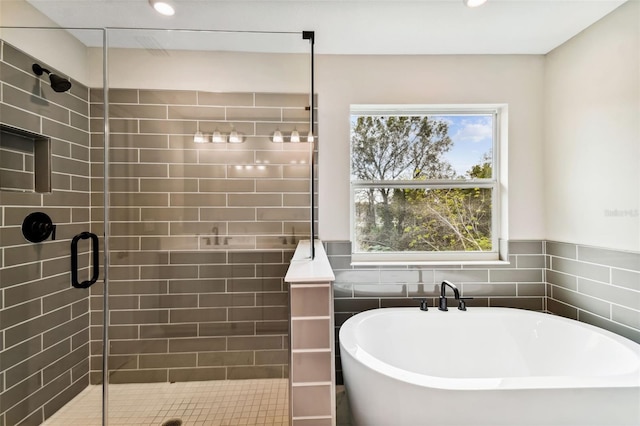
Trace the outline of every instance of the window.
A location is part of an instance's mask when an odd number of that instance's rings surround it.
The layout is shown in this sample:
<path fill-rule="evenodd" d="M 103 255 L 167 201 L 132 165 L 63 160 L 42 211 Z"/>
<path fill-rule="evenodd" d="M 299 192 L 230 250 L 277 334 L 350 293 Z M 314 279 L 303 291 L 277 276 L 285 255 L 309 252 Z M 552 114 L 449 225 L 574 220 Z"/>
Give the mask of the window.
<path fill-rule="evenodd" d="M 351 180 L 353 261 L 443 261 L 498 260 L 499 189 L 497 161 L 499 109 L 495 108 L 443 108 L 437 109 L 407 106 L 369 106 L 359 105 L 351 107 Z"/>

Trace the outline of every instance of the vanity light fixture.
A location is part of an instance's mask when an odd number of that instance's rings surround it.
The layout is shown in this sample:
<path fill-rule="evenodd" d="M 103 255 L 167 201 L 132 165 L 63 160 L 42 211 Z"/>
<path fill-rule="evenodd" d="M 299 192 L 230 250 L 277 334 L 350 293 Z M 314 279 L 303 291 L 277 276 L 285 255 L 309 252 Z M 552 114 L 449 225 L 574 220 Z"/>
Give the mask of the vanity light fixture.
<path fill-rule="evenodd" d="M 278 128 L 273 133 L 270 140 L 274 143 L 281 143 L 285 142 L 285 137 L 282 132 Z M 291 143 L 299 143 L 303 141 L 299 131 L 294 128 L 289 137 L 288 141 Z M 308 143 L 312 143 L 316 140 L 313 134 L 310 130 L 307 135 L 304 141 Z"/>
<path fill-rule="evenodd" d="M 175 13 L 175 9 L 169 1 L 153 0 L 148 0 L 150 5 L 159 13 L 165 16 L 173 16 Z"/>
<path fill-rule="evenodd" d="M 228 140 L 229 143 L 239 143 L 243 142 L 242 136 L 234 129 L 233 129 L 229 135 Z"/>
<path fill-rule="evenodd" d="M 463 0 L 463 2 L 467 7 L 472 8 L 478 7 L 486 3 L 488 1 L 486 0 Z"/>
<path fill-rule="evenodd" d="M 225 138 L 217 129 L 213 132 L 211 142 L 214 143 L 223 143 L 225 142 Z"/>
<path fill-rule="evenodd" d="M 209 141 L 208 140 L 207 136 L 203 134 L 199 129 L 194 135 L 193 142 L 196 143 L 206 143 Z"/>
<path fill-rule="evenodd" d="M 298 131 L 294 128 L 294 129 L 291 134 L 290 138 L 290 142 L 293 143 L 299 143 L 300 141 L 300 136 Z"/>
<path fill-rule="evenodd" d="M 210 138 L 205 134 L 199 130 L 194 134 L 193 141 L 195 143 L 203 144 L 204 143 L 214 143 L 218 144 L 227 142 L 230 143 L 243 143 L 244 139 L 242 135 L 235 130 L 232 130 L 227 139 L 224 134 L 223 134 L 216 129 Z"/>
<path fill-rule="evenodd" d="M 276 129 L 273 134 L 272 138 L 272 142 L 277 143 L 283 143 L 284 141 L 283 135 L 279 129 Z"/>

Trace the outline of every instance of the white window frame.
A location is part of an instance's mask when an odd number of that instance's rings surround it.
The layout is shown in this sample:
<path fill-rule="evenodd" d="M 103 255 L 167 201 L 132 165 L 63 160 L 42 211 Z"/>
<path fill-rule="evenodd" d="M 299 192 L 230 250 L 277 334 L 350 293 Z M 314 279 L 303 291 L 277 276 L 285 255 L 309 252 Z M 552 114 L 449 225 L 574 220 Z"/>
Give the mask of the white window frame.
<path fill-rule="evenodd" d="M 350 176 L 350 232 L 352 244 L 352 264 L 474 264 L 503 263 L 507 259 L 506 244 L 502 244 L 506 237 L 506 202 L 506 191 L 502 191 L 506 178 L 506 172 L 503 176 L 502 157 L 506 152 L 506 132 L 507 116 L 506 105 L 491 104 L 473 105 L 351 105 L 350 116 L 397 116 L 487 114 L 493 114 L 492 179 L 455 180 L 401 181 L 356 181 Z M 395 252 L 357 252 L 356 247 L 355 190 L 374 187 L 453 188 L 490 188 L 492 192 L 492 251 L 478 251 Z M 351 154 L 351 136 L 349 141 Z"/>

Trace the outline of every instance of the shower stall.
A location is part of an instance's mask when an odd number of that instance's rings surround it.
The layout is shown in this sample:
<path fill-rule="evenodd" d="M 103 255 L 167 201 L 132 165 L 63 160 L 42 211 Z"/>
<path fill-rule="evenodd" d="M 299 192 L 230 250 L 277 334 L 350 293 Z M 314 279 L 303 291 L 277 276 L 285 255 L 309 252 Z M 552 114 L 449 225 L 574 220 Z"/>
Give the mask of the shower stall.
<path fill-rule="evenodd" d="M 0 425 L 77 424 L 288 424 L 289 319 L 288 290 L 283 278 L 298 241 L 313 234 L 314 153 L 313 34 L 107 28 L 99 29 L 6 28 L 0 29 Z"/>

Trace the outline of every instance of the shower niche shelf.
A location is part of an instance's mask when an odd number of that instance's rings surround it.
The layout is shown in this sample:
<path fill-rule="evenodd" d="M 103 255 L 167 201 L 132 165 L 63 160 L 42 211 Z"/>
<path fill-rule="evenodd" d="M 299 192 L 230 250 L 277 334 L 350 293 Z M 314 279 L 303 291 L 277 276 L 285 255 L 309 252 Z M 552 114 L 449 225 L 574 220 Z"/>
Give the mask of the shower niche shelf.
<path fill-rule="evenodd" d="M 51 193 L 51 142 L 50 138 L 6 125 L 0 124 L 0 191 L 6 191 L 36 193 Z"/>

